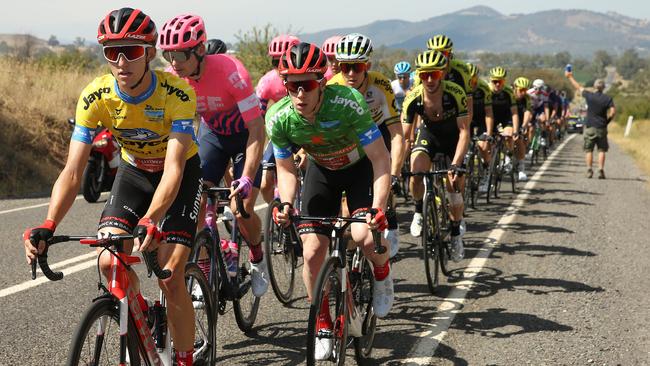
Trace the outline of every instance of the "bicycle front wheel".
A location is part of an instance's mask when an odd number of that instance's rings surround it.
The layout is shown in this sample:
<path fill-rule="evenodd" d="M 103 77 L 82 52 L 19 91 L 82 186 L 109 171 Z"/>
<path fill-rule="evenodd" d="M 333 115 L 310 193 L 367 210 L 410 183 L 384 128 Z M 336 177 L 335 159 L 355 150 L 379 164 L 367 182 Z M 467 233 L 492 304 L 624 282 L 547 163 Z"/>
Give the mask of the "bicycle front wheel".
<path fill-rule="evenodd" d="M 341 292 L 343 280 L 339 268 L 339 258 L 329 257 L 322 266 L 313 290 L 308 323 L 307 336 L 307 366 L 329 364 L 344 365 L 348 331 L 348 309 L 345 297 L 347 293 Z M 321 306 L 326 296 L 328 309 L 324 309 L 332 319 L 333 329 L 317 329 L 318 319 L 321 312 Z M 323 359 L 316 360 L 316 353 L 321 355 Z M 332 347 L 327 350 L 323 347 Z"/>
<path fill-rule="evenodd" d="M 370 264 L 365 257 L 362 257 L 362 271 L 357 273 L 350 272 L 352 291 L 352 295 L 356 308 L 362 312 L 358 315 L 363 318 L 362 329 L 362 337 L 354 337 L 353 344 L 354 342 L 355 357 L 358 365 L 364 365 L 370 363 L 369 358 L 373 349 L 373 345 L 376 332 L 376 323 L 377 319 L 372 306 L 372 295 L 374 283 L 374 276 Z"/>
<path fill-rule="evenodd" d="M 238 290 L 244 294 L 239 294 L 234 297 L 233 306 L 235 317 L 238 327 L 244 332 L 249 332 L 252 328 L 258 312 L 260 298 L 254 296 L 252 292 L 251 285 L 252 278 L 251 273 L 251 267 L 249 257 L 249 251 L 248 244 L 242 240 L 239 246 L 237 283 L 239 283 Z"/>
<path fill-rule="evenodd" d="M 281 303 L 286 305 L 291 301 L 294 289 L 296 260 L 294 249 L 290 241 L 286 243 L 282 243 L 282 231 L 280 227 L 274 223 L 272 215 L 273 208 L 281 206 L 279 200 L 275 200 L 268 206 L 266 217 L 266 224 L 264 238 L 264 249 L 270 283 L 276 296 Z"/>
<path fill-rule="evenodd" d="M 211 288 L 203 273 L 196 263 L 187 263 L 185 269 L 185 281 L 188 292 L 190 294 L 195 314 L 195 321 L 194 352 L 193 357 L 195 362 L 200 361 L 202 365 L 214 366 L 216 362 L 216 334 L 218 313 L 214 308 L 215 301 L 213 300 Z"/>
<path fill-rule="evenodd" d="M 439 266 L 439 254 L 435 245 L 436 237 L 437 237 L 436 232 L 438 228 L 436 217 L 436 209 L 432 200 L 438 197 L 429 192 L 427 195 L 423 201 L 423 222 L 421 239 L 427 284 L 430 292 L 434 294 L 439 282 L 439 274 L 438 270 Z"/>
<path fill-rule="evenodd" d="M 118 303 L 111 297 L 104 297 L 95 301 L 85 313 L 79 326 L 75 332 L 66 364 L 71 366 L 82 365 L 93 365 L 97 366 L 118 364 L 120 360 L 120 325 Z M 141 357 L 139 350 L 135 328 L 130 323 L 127 338 L 127 352 L 128 366 L 139 366 Z"/>

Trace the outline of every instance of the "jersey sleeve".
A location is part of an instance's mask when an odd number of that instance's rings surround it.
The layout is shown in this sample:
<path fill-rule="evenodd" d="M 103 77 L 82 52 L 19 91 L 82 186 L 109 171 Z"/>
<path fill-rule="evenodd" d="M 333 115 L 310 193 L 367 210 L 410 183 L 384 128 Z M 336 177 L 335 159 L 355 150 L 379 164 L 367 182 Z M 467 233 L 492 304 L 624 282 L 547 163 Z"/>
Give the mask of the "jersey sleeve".
<path fill-rule="evenodd" d="M 406 96 L 404 101 L 402 105 L 402 116 L 401 118 L 403 123 L 411 124 L 414 122 L 416 115 L 416 111 L 417 101 L 416 101 L 422 92 L 423 86 L 420 84 L 412 89 Z"/>
<path fill-rule="evenodd" d="M 492 105 L 492 92 L 488 85 L 484 82 L 481 82 L 480 85 L 484 95 L 484 104 L 486 107 Z"/>
<path fill-rule="evenodd" d="M 504 90 L 507 94 L 509 98 L 510 102 L 510 107 L 515 106 L 516 106 L 516 97 L 515 97 L 513 89 L 508 86 Z"/>
<path fill-rule="evenodd" d="M 101 121 L 106 119 L 107 117 L 100 107 L 102 93 L 110 93 L 111 86 L 105 86 L 101 82 L 102 78 L 97 78 L 84 88 L 78 100 L 75 115 L 75 125 L 71 139 L 87 144 L 91 144 L 96 132 L 97 126 L 101 124 Z"/>
<path fill-rule="evenodd" d="M 472 91 L 471 80 L 471 73 L 468 66 L 463 62 L 461 62 L 457 64 L 458 68 L 458 71 L 461 76 L 463 80 L 463 84 L 462 86 L 467 97 L 472 96 L 473 90 Z"/>
<path fill-rule="evenodd" d="M 363 95 L 355 89 L 351 88 L 343 89 L 349 93 L 348 97 L 356 103 L 349 103 L 344 110 L 347 111 L 347 115 L 354 131 L 359 139 L 362 146 L 366 146 L 378 139 L 382 137 L 381 132 L 380 132 L 370 114 L 368 106 Z"/>
<path fill-rule="evenodd" d="M 167 101 L 165 111 L 172 124 L 170 132 L 194 135 L 194 129 L 193 124 L 196 111 L 196 95 L 194 90 L 186 81 L 168 73 L 164 74 L 168 77 L 168 83 L 178 89 L 179 91 L 168 96 L 169 100 Z"/>
<path fill-rule="evenodd" d="M 458 111 L 458 117 L 463 117 L 468 115 L 467 96 L 463 89 L 459 86 L 453 82 L 443 81 L 445 83 L 444 88 L 445 86 L 445 91 L 449 92 L 453 97 L 456 103 Z"/>
<path fill-rule="evenodd" d="M 267 112 L 265 116 L 265 126 L 269 140 L 271 141 L 273 148 L 274 155 L 276 159 L 287 159 L 292 156 L 291 143 L 284 127 L 288 124 L 289 109 L 290 105 L 285 102 L 279 102 L 272 105 Z"/>
<path fill-rule="evenodd" d="M 383 122 L 388 126 L 399 122 L 399 114 L 397 109 L 397 105 L 394 92 L 393 91 L 390 80 L 381 74 L 377 74 L 375 78 L 375 82 L 382 92 L 384 99 L 383 112 L 386 117 Z"/>
<path fill-rule="evenodd" d="M 226 80 L 228 81 L 227 86 L 230 93 L 236 101 L 239 110 L 245 123 L 247 123 L 254 119 L 262 116 L 259 99 L 254 90 L 248 72 L 242 63 L 236 59 L 229 57 L 227 62 L 223 63 Z"/>

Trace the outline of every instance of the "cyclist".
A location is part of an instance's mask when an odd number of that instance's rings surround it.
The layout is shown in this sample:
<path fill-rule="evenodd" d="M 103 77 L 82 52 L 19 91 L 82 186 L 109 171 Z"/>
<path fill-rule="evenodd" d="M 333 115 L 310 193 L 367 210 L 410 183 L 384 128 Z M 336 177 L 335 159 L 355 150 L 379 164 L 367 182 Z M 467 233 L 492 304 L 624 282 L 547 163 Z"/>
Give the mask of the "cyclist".
<path fill-rule="evenodd" d="M 336 50 L 336 46 L 340 40 L 341 40 L 342 36 L 336 35 L 331 37 L 330 37 L 323 42 L 321 49 L 323 51 L 327 58 L 329 66 L 327 72 L 325 73 L 325 77 L 328 81 L 335 75 L 339 73 L 340 69 L 338 63 L 335 56 Z"/>
<path fill-rule="evenodd" d="M 189 14 L 181 14 L 167 21 L 162 27 L 159 42 L 164 57 L 170 64 L 169 71 L 183 78 L 193 87 L 197 95 L 197 111 L 202 121 L 199 128 L 200 155 L 204 183 L 208 186 L 218 185 L 223 177 L 230 160 L 232 160 L 235 180 L 232 184 L 238 186 L 233 191 L 231 197 L 238 193 L 244 198 L 245 209 L 250 213 L 250 218 L 245 218 L 237 211 L 237 218 L 239 226 L 250 247 L 252 286 L 252 293 L 259 298 L 265 293 L 268 287 L 266 268 L 260 243 L 261 221 L 253 209 L 259 190 L 262 171 L 258 169 L 265 137 L 263 121 L 259 105 L 259 101 L 253 90 L 248 72 L 239 60 L 232 56 L 225 54 L 206 55 L 206 31 L 204 22 L 200 16 Z M 232 212 L 236 211 L 233 205 Z"/>
<path fill-rule="evenodd" d="M 400 112 L 402 107 L 403 102 L 407 92 L 411 89 L 413 83 L 410 77 L 410 74 L 412 70 L 410 62 L 405 61 L 401 61 L 396 63 L 394 67 L 394 71 L 396 79 L 391 82 L 391 84 L 397 105 L 398 112 Z"/>
<path fill-rule="evenodd" d="M 545 91 L 545 82 L 541 79 L 537 79 L 533 81 L 532 88 L 528 89 L 528 94 L 530 95 L 533 112 L 533 120 L 541 122 L 542 132 L 542 136 L 540 139 L 540 144 L 545 147 L 548 142 L 547 139 L 547 134 L 548 124 L 550 120 L 550 111 L 548 101 L 548 95 Z"/>
<path fill-rule="evenodd" d="M 355 89 L 337 85 L 326 85 L 324 77 L 327 67 L 326 57 L 315 44 L 301 43 L 292 47 L 281 59 L 280 67 L 289 95 L 271 107 L 266 117 L 266 128 L 274 147 L 281 199 L 285 202 L 292 202 L 297 184 L 296 169 L 291 159 L 290 145 L 295 144 L 305 149 L 311 161 L 304 177 L 301 214 L 312 216 L 335 216 L 339 213 L 342 191 L 346 192 L 348 206 L 354 217 L 365 217 L 369 225 L 351 224 L 352 239 L 363 246 L 364 255 L 373 263 L 374 270 L 373 306 L 375 314 L 379 317 L 387 316 L 393 302 L 393 285 L 387 253 L 381 254 L 374 253 L 374 244 L 370 229 L 385 230 L 388 225 L 383 211 L 386 206 L 390 184 L 389 154 L 382 140 L 382 136 L 369 113 L 364 97 Z M 318 274 L 327 253 L 331 229 L 319 222 L 301 222 L 298 227 L 304 246 L 303 252 L 304 260 L 303 276 L 309 300 Z M 332 338 L 319 338 L 316 359 L 328 359 L 332 350 Z M 333 328 L 327 305 L 322 310 L 318 324 L 320 334 Z M 279 224 L 287 225 L 289 207 L 282 212 L 274 211 L 274 217 Z M 371 221 L 367 213 L 368 207 L 374 207 L 379 211 Z"/>
<path fill-rule="evenodd" d="M 522 125 L 522 130 L 529 142 L 533 140 L 534 130 L 534 123 L 532 120 L 532 110 L 530 98 L 527 92 L 531 84 L 529 79 L 525 77 L 519 77 L 514 80 L 513 85 L 514 92 L 517 105 L 517 110 L 519 119 Z M 522 139 L 518 139 L 520 140 L 518 148 L 522 149 L 525 148 L 525 141 Z M 532 155 L 532 150 L 529 150 L 529 155 Z M 528 158 L 529 156 L 524 157 Z"/>
<path fill-rule="evenodd" d="M 545 90 L 548 94 L 549 107 L 550 113 L 550 134 L 549 138 L 550 142 L 550 145 L 552 145 L 558 136 L 560 130 L 561 124 L 562 100 L 557 91 L 553 88 L 546 84 Z"/>
<path fill-rule="evenodd" d="M 523 181 L 527 179 L 524 169 L 525 149 L 521 148 L 522 141 L 520 141 L 520 121 L 513 89 L 506 84 L 507 71 L 503 67 L 497 66 L 490 70 L 490 84 L 492 92 L 492 102 L 494 118 L 496 126 L 501 125 L 503 129 L 501 133 L 505 138 L 505 145 L 509 154 L 506 155 L 505 163 L 507 170 L 512 169 L 512 160 L 510 156 L 514 149 L 515 143 L 518 148 L 516 151 L 516 157 L 519 161 L 518 168 L 519 173 L 518 178 Z"/>
<path fill-rule="evenodd" d="M 167 312 L 178 365 L 191 365 L 194 339 L 194 312 L 191 300 L 185 287 L 184 270 L 196 229 L 201 186 L 200 163 L 192 125 L 196 108 L 195 93 L 185 81 L 169 73 L 151 70 L 148 64 L 155 58 L 157 34 L 156 26 L 149 16 L 137 9 L 123 8 L 109 12 L 99 23 L 97 39 L 110 68 L 110 73 L 96 78 L 82 92 L 76 108 L 76 124 L 70 143 L 67 162 L 54 185 L 46 221 L 41 226 L 26 230 L 23 237 L 28 262 L 35 260 L 36 253 L 43 254 L 44 241 L 52 237 L 56 228 L 72 205 L 79 190 L 81 177 L 90 154 L 95 128 L 100 124 L 111 131 L 121 147 L 121 160 L 112 190 L 99 220 L 99 235 L 132 233 L 137 236 L 146 234 L 144 241 L 135 240 L 135 248 L 140 251 L 158 250 L 158 259 L 162 268 L 171 269 L 172 277 L 158 282 L 167 299 Z M 112 258 L 106 253 L 100 257 L 100 267 L 106 277 L 110 279 L 109 270 Z M 135 271 L 128 271 L 129 279 L 139 294 L 139 283 Z M 127 242 L 124 249 L 130 253 L 133 248 L 133 242 Z M 146 309 L 144 299 L 138 294 L 138 302 Z"/>
<path fill-rule="evenodd" d="M 473 137 L 475 127 L 481 139 L 478 142 L 479 154 L 481 155 L 484 171 L 487 171 L 491 159 L 489 142 L 493 133 L 494 127 L 494 122 L 492 108 L 492 94 L 489 85 L 484 81 L 479 79 L 479 71 L 478 67 L 470 63 L 466 63 L 471 75 L 470 83 L 472 87 L 473 99 L 473 114 L 470 126 L 470 136 Z M 479 185 L 479 192 L 487 192 L 489 182 L 487 174 L 484 174 Z"/>
<path fill-rule="evenodd" d="M 372 117 L 381 132 L 387 148 L 391 154 L 391 185 L 395 190 L 399 185 L 399 177 L 403 160 L 403 134 L 396 106 L 396 102 L 390 82 L 385 76 L 378 72 L 369 70 L 371 66 L 370 57 L 373 50 L 372 42 L 367 36 L 357 33 L 353 33 L 343 37 L 337 45 L 336 56 L 341 72 L 328 81 L 329 86 L 335 84 L 348 86 L 356 89 L 364 95 Z M 391 204 L 386 213 L 389 225 L 385 235 L 391 245 L 391 258 L 397 253 L 399 246 L 399 239 L 397 215 L 394 207 Z"/>
<path fill-rule="evenodd" d="M 227 46 L 222 40 L 218 39 L 209 39 L 206 43 L 206 55 L 227 53 Z"/>
<path fill-rule="evenodd" d="M 257 85 L 256 89 L 256 93 L 261 102 L 263 115 L 272 104 L 273 104 L 287 95 L 287 91 L 279 74 L 278 69 L 279 59 L 284 52 L 293 45 L 300 43 L 300 41 L 297 37 L 290 35 L 280 35 L 273 38 L 270 42 L 268 48 L 268 54 L 271 59 L 272 69 L 262 76 Z M 263 172 L 261 184 L 261 188 L 262 196 L 265 202 L 269 203 L 273 200 L 275 184 L 275 173 L 273 169 L 266 169 L 270 165 L 275 164 L 272 145 L 269 141 L 264 151 L 262 159 L 262 166 Z"/>
<path fill-rule="evenodd" d="M 448 68 L 448 60 L 442 52 L 429 50 L 418 55 L 416 66 L 421 83 L 408 94 L 404 102 L 402 114 L 402 122 L 408 124 L 405 134 L 409 135 L 416 116 L 422 117 L 422 121 L 411 156 L 411 172 L 425 172 L 430 170 L 432 160 L 438 152 L 444 154 L 451 162 L 445 188 L 449 192 L 452 251 L 452 259 L 459 262 L 464 256 L 464 252 L 461 229 L 461 222 L 464 209 L 463 200 L 464 176 L 457 171 L 463 163 L 470 139 L 469 125 L 470 121 L 467 111 L 467 100 L 463 89 L 455 83 L 445 80 L 445 73 Z M 422 229 L 422 213 L 424 189 L 422 177 L 415 176 L 411 180 L 411 192 L 415 202 L 415 212 L 410 229 L 413 236 L 420 236 Z"/>
<path fill-rule="evenodd" d="M 431 38 L 427 42 L 427 49 L 442 52 L 448 60 L 448 64 L 446 72 L 446 79 L 455 83 L 463 88 L 467 98 L 468 114 L 471 121 L 473 112 L 472 88 L 470 80 L 471 80 L 471 74 L 466 63 L 460 60 L 454 59 L 453 48 L 453 43 L 450 38 L 443 34 L 438 34 Z"/>

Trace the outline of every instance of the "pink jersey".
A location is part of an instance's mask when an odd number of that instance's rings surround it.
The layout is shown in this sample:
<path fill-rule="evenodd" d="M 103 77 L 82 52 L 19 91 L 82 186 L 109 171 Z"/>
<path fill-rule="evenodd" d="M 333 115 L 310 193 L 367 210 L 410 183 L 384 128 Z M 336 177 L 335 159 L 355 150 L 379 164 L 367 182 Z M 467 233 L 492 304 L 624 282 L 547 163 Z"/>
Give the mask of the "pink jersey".
<path fill-rule="evenodd" d="M 261 103 L 261 107 L 264 112 L 266 111 L 269 101 L 277 102 L 285 96 L 288 95 L 282 79 L 279 74 L 275 69 L 269 71 L 260 79 L 256 88 L 256 93 Z"/>
<path fill-rule="evenodd" d="M 221 135 L 229 135 L 241 132 L 247 128 L 246 123 L 262 115 L 257 97 L 254 92 L 248 72 L 240 61 L 232 56 L 224 54 L 216 54 L 205 56 L 205 69 L 201 78 L 197 81 L 189 78 L 184 78 L 195 90 L 197 97 L 197 112 L 201 115 L 203 122 L 215 132 Z M 167 71 L 175 73 L 170 66 Z"/>

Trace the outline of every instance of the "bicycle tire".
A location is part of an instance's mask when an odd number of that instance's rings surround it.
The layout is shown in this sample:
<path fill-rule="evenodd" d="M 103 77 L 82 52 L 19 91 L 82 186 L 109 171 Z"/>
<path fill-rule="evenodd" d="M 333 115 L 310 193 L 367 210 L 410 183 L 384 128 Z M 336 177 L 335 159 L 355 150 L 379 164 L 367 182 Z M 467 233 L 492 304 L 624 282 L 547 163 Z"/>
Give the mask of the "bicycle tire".
<path fill-rule="evenodd" d="M 499 198 L 495 192 L 497 179 L 496 180 L 499 159 L 500 151 L 500 147 L 498 142 L 493 150 L 489 167 L 488 178 L 488 188 L 486 194 L 486 203 L 490 204 L 490 197 L 494 194 L 494 198 Z"/>
<path fill-rule="evenodd" d="M 362 365 L 371 364 L 370 358 L 374 345 L 374 340 L 376 333 L 376 326 L 377 318 L 375 314 L 372 305 L 373 298 L 372 293 L 374 285 L 374 275 L 367 259 L 362 256 L 362 271 L 354 276 L 350 272 L 352 292 L 355 305 L 358 309 L 363 309 L 363 319 L 362 337 L 355 337 L 353 341 L 355 353 L 355 358 L 358 365 Z"/>
<path fill-rule="evenodd" d="M 105 297 L 95 300 L 87 310 L 74 334 L 66 365 L 74 366 L 81 365 L 113 365 L 119 363 L 119 314 L 118 305 L 115 299 L 111 297 Z M 136 338 L 137 337 L 127 336 L 127 349 L 130 363 L 130 366 L 139 366 L 141 363 L 142 351 Z M 106 336 L 111 331 L 106 331 L 101 335 L 102 339 L 98 341 L 97 322 L 104 317 L 108 317 L 108 321 L 105 325 L 105 329 L 112 328 L 117 331 L 115 335 L 111 337 Z M 103 356 L 107 354 L 105 348 L 104 340 L 115 341 L 115 356 L 105 360 L 105 362 L 101 362 Z M 85 345 L 95 349 L 90 361 L 82 355 Z M 130 319 L 128 334 L 133 335 L 137 333 Z M 93 341 L 87 341 L 87 337 L 95 337 Z M 99 350 L 96 349 L 99 344 Z"/>
<path fill-rule="evenodd" d="M 293 245 L 287 245 L 281 241 L 281 229 L 274 223 L 272 213 L 273 209 L 280 206 L 279 200 L 273 200 L 268 206 L 266 214 L 264 237 L 264 247 L 265 259 L 267 262 L 267 270 L 272 289 L 276 297 L 282 304 L 286 305 L 291 302 L 295 285 L 295 272 L 297 260 L 293 249 Z"/>
<path fill-rule="evenodd" d="M 423 200 L 423 220 L 421 240 L 422 246 L 422 250 L 428 289 L 434 295 L 439 282 L 439 275 L 438 271 L 439 265 L 439 254 L 434 244 L 436 239 L 436 231 L 438 230 L 437 219 L 435 212 L 436 208 L 435 203 L 432 208 L 431 200 L 436 198 L 433 193 L 427 193 L 427 197 Z"/>
<path fill-rule="evenodd" d="M 316 347 L 316 339 L 318 335 L 316 327 L 324 294 L 328 292 L 330 308 L 334 304 L 334 309 L 333 328 L 332 333 L 334 345 L 330 358 L 323 362 L 332 362 L 340 366 L 345 364 L 348 330 L 347 324 L 348 318 L 348 308 L 345 299 L 345 293 L 341 291 L 343 280 L 340 276 L 340 262 L 338 258 L 334 257 L 329 257 L 322 266 L 314 286 L 308 321 L 307 338 L 307 365 L 312 366 L 324 363 L 316 361 L 314 354 Z"/>
<path fill-rule="evenodd" d="M 219 297 L 220 278 L 218 265 L 212 266 L 212 263 L 219 263 L 217 258 L 212 258 L 216 248 L 214 241 L 210 232 L 206 230 L 201 230 L 196 236 L 194 243 L 191 250 L 188 263 L 198 263 L 198 261 L 201 249 L 205 249 L 209 261 L 213 270 L 207 279 L 211 289 L 213 305 L 213 309 L 216 317 L 220 314 L 223 315 L 225 312 L 225 304 L 221 304 L 226 300 Z"/>
<path fill-rule="evenodd" d="M 239 246 L 237 282 L 240 287 L 242 283 L 246 287 L 245 292 L 242 297 L 235 296 L 233 303 L 233 309 L 237 325 L 245 333 L 249 332 L 253 327 L 259 308 L 260 298 L 253 296 L 251 286 L 251 276 L 248 243 L 241 239 Z"/>
<path fill-rule="evenodd" d="M 214 308 L 216 303 L 213 296 L 219 293 L 211 291 L 211 287 L 198 265 L 194 263 L 187 263 L 185 267 L 185 281 L 188 292 L 190 294 L 195 314 L 195 349 L 193 359 L 196 364 L 211 366 L 216 364 L 216 337 L 218 313 Z M 205 314 L 206 320 L 206 324 L 199 323 L 199 313 Z M 196 285 L 200 287 L 200 293 L 204 295 L 200 297 L 193 294 Z M 198 346 L 200 350 L 195 350 Z"/>

